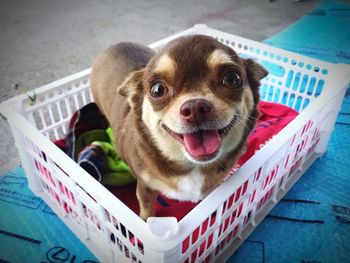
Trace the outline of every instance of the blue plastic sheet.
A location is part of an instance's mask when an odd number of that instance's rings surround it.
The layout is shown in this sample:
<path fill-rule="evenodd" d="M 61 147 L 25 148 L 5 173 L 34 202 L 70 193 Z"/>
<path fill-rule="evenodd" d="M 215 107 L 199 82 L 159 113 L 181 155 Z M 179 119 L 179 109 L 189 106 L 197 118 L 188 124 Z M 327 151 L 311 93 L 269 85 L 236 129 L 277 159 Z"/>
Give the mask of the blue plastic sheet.
<path fill-rule="evenodd" d="M 16 263 L 29 262 L 55 263 L 72 262 L 84 262 L 89 263 L 98 262 L 94 256 L 85 246 L 69 229 L 52 211 L 43 200 L 33 194 L 28 188 L 27 181 L 23 169 L 19 167 L 0 177 L 0 262 L 12 262 Z"/>

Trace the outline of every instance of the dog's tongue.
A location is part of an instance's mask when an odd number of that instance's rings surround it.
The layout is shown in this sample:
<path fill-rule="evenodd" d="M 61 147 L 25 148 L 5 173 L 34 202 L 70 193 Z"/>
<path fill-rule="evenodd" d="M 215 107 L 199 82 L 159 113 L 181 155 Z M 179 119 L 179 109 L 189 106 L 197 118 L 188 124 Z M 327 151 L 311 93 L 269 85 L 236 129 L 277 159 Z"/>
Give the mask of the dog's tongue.
<path fill-rule="evenodd" d="M 191 155 L 196 157 L 208 155 L 215 153 L 218 150 L 220 142 L 220 137 L 217 131 L 215 130 L 204 130 L 206 131 L 201 131 L 193 133 L 186 134 L 182 135 L 184 136 L 184 143 L 187 150 Z"/>

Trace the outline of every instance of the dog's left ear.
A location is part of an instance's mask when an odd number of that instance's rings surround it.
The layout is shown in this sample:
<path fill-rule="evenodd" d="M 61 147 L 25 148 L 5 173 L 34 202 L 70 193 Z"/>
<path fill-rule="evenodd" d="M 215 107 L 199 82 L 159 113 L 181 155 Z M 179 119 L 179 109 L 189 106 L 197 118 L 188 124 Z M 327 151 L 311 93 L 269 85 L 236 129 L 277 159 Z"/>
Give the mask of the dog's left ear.
<path fill-rule="evenodd" d="M 144 72 L 144 68 L 139 70 L 131 72 L 121 85 L 117 88 L 117 92 L 121 95 L 126 97 L 130 97 L 140 89 L 142 89 L 142 83 Z"/>
<path fill-rule="evenodd" d="M 264 77 L 268 75 L 268 71 L 262 66 L 253 60 L 251 59 L 243 59 L 243 62 L 245 66 L 248 77 L 250 80 L 253 76 L 254 79 L 259 80 L 263 79 Z"/>

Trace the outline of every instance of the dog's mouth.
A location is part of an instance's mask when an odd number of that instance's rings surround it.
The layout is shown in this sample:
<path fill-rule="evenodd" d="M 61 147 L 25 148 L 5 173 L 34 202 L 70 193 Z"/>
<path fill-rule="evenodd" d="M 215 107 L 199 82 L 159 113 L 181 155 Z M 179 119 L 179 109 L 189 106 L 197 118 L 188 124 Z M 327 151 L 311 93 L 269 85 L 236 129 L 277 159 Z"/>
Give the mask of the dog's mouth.
<path fill-rule="evenodd" d="M 173 131 L 167 126 L 163 122 L 162 128 L 173 138 L 181 143 L 185 146 L 186 150 L 191 157 L 197 161 L 203 162 L 204 161 L 208 161 L 216 157 L 220 149 L 222 139 L 234 126 L 237 120 L 237 115 L 235 115 L 228 125 L 223 128 L 210 130 L 208 129 L 198 129 L 197 131 L 189 133 L 177 133 Z"/>

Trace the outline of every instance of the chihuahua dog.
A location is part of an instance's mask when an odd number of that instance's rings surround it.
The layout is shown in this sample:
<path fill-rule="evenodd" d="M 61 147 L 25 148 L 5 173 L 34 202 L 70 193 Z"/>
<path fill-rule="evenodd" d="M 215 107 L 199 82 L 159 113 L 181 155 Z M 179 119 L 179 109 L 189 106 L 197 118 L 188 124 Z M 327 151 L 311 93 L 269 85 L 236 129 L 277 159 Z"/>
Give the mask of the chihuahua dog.
<path fill-rule="evenodd" d="M 134 43 L 123 42 L 110 47 L 99 56 L 93 66 L 90 79 L 92 92 L 94 100 L 111 125 L 116 143 L 116 150 L 124 161 L 128 164 L 137 180 L 136 192 L 140 207 L 140 217 L 145 220 L 149 217 L 155 216 L 154 205 L 157 195 L 161 193 L 170 198 L 196 202 L 202 199 L 221 183 L 242 153 L 248 135 L 253 128 L 259 114 L 257 109 L 260 80 L 268 74 L 264 68 L 253 60 L 240 58 L 233 49 L 208 36 L 200 35 L 192 35 L 178 38 L 170 42 L 157 52 L 147 47 Z"/>

